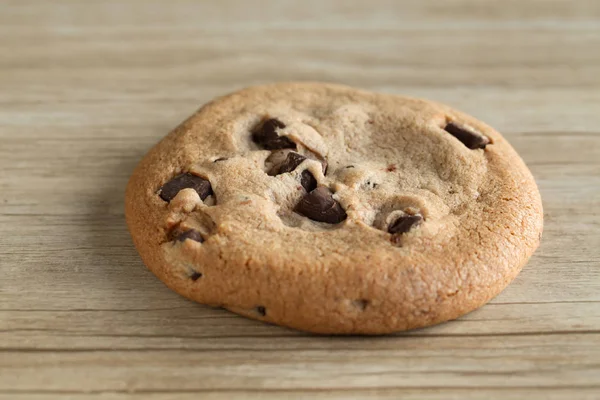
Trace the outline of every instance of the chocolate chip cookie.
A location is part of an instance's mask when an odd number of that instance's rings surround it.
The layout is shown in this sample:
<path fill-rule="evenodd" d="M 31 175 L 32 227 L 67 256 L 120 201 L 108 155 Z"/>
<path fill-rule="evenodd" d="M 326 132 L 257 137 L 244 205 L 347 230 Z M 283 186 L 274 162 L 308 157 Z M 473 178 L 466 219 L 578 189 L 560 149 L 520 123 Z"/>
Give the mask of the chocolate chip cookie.
<path fill-rule="evenodd" d="M 244 89 L 207 104 L 167 136 L 148 153 L 131 176 L 126 195 L 126 218 L 135 244 L 145 264 L 172 289 L 195 301 L 225 308 L 250 318 L 313 332 L 379 334 L 426 326 L 459 317 L 491 300 L 517 275 L 539 244 L 542 230 L 542 205 L 535 181 L 519 156 L 498 132 L 472 117 L 440 104 L 423 100 L 367 92 L 343 86 L 314 83 L 285 83 Z"/>

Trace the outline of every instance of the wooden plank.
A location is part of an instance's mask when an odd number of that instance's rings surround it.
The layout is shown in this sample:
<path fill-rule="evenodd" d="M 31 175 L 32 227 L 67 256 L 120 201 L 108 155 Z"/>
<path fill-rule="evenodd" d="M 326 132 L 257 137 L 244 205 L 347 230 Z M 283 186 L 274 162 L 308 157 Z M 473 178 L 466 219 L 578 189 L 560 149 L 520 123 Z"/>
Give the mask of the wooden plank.
<path fill-rule="evenodd" d="M 196 400 L 200 397 L 204 400 L 219 400 L 242 399 L 256 400 L 271 399 L 277 400 L 282 399 L 298 400 L 303 399 L 349 400 L 360 399 L 448 400 L 456 400 L 489 399 L 499 395 L 501 399 L 514 400 L 519 400 L 539 397 L 548 400 L 561 400 L 571 397 L 580 400 L 597 400 L 598 387 L 575 387 L 559 388 L 553 387 L 515 388 L 500 387 L 491 388 L 435 388 L 403 389 L 387 388 L 375 389 L 371 388 L 365 389 L 354 388 L 350 389 L 304 390 L 268 390 L 260 389 L 255 391 L 247 390 L 220 390 L 216 391 L 208 390 L 170 390 L 161 392 L 155 391 L 105 391 L 84 393 L 77 391 L 36 391 L 14 392 L 7 394 L 0 394 L 0 400 L 44 400 L 60 398 L 62 400 L 90 400 L 94 399 L 111 400 Z"/>
<path fill-rule="evenodd" d="M 357 398 L 456 399 L 597 399 L 600 387 L 600 61 L 600 1 L 543 0 L 491 2 L 472 0 L 427 0 L 416 2 L 381 0 L 308 1 L 172 0 L 165 4 L 141 0 L 86 2 L 71 0 L 35 1 L 5 0 L 0 3 L 0 301 L 0 399 L 259 399 L 300 398 L 349 399 Z M 133 248 L 123 220 L 123 193 L 129 174 L 144 153 L 169 130 L 210 98 L 249 85 L 277 80 L 328 80 L 380 91 L 435 99 L 477 116 L 504 133 L 530 167 L 542 192 L 546 226 L 540 249 L 514 283 L 487 306 L 460 319 L 431 328 L 378 338 L 313 336 L 244 319 L 225 311 L 193 304 L 167 289 L 145 269 Z"/>
<path fill-rule="evenodd" d="M 149 349 L 166 350 L 185 349 L 202 351 L 233 350 L 244 348 L 257 351 L 275 346 L 280 349 L 293 350 L 298 343 L 305 343 L 300 347 L 313 346 L 310 335 L 245 319 L 225 311 L 193 304 L 183 300 L 177 302 L 173 300 L 159 308 L 151 308 L 146 304 L 138 304 L 139 308 L 125 309 L 94 309 L 95 304 L 85 304 L 89 309 L 79 308 L 64 310 L 50 308 L 31 310 L 10 309 L 1 311 L 0 350 L 44 351 L 79 350 L 84 351 Z M 498 337 L 509 336 L 526 336 L 577 333 L 600 333 L 600 302 L 510 303 L 495 302 L 456 321 L 430 328 L 398 334 L 399 337 L 463 337 L 467 340 L 494 340 Z M 277 338 L 278 343 L 273 345 L 273 338 Z M 337 346 L 326 341 L 327 346 Z M 563 316 L 557 320 L 556 314 Z"/>
<path fill-rule="evenodd" d="M 0 360 L 0 390 L 27 390 L 34 386 L 37 390 L 56 391 L 75 391 L 84 388 L 91 391 L 135 391 L 142 388 L 147 391 L 178 390 L 219 390 L 375 388 L 428 388 L 455 387 L 459 388 L 514 387 L 593 387 L 598 384 L 599 333 L 583 334 L 491 337 L 485 340 L 469 340 L 445 337 L 386 337 L 373 340 L 361 338 L 312 338 L 271 340 L 261 346 L 254 346 L 249 339 L 246 344 L 226 351 L 202 350 L 124 350 L 80 351 L 75 349 L 62 351 L 5 351 Z M 292 349 L 285 349 L 285 342 L 293 340 Z"/>

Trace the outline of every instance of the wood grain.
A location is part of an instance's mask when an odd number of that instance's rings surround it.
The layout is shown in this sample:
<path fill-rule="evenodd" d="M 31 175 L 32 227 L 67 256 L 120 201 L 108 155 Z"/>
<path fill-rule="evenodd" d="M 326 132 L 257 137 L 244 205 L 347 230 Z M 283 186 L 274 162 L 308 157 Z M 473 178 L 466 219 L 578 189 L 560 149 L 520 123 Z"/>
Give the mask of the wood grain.
<path fill-rule="evenodd" d="M 545 0 L 491 2 L 464 0 L 405 2 L 387 0 L 223 1 L 42 1 L 0 0 L 0 299 L 0 399 L 278 399 L 282 398 L 371 399 L 598 399 L 600 393 L 600 3 L 593 0 Z M 143 154 L 170 129 L 210 98 L 247 85 L 284 80 L 315 80 L 341 82 L 369 89 L 436 99 L 475 115 L 503 132 L 529 165 L 540 187 L 546 212 L 543 245 L 514 283 L 487 306 L 455 321 L 427 329 L 377 338 L 313 336 L 244 319 L 224 311 L 193 304 L 172 293 L 146 271 L 133 248 L 123 220 L 123 192 L 128 176 Z"/>

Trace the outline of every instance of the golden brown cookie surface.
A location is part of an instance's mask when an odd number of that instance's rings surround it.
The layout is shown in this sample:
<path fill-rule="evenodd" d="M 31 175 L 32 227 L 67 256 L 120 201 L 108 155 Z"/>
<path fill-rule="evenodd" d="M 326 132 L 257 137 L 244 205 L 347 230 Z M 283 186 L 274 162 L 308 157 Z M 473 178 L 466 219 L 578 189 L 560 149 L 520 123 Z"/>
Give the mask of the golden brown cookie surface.
<path fill-rule="evenodd" d="M 455 318 L 480 306 L 500 292 L 513 279 L 537 247 L 542 229 L 542 206 L 535 182 L 520 158 L 500 134 L 475 119 L 443 105 L 427 101 L 366 92 L 337 85 L 306 83 L 290 83 L 249 88 L 211 102 L 182 124 L 151 150 L 136 169 L 126 191 L 126 218 L 136 246 L 147 266 L 174 291 L 202 303 L 222 306 L 249 317 L 304 330 L 327 333 L 384 333 L 424 326 Z"/>

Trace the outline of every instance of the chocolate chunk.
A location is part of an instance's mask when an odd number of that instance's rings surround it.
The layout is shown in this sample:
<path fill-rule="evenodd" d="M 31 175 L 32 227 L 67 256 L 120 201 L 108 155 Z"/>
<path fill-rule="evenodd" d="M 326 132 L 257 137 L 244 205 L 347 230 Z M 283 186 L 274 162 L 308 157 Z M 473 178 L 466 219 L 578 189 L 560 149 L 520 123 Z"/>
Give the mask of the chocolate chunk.
<path fill-rule="evenodd" d="M 253 141 L 268 150 L 286 149 L 287 148 L 296 149 L 296 144 L 288 138 L 284 136 L 280 136 L 276 133 L 277 129 L 282 129 L 286 127 L 284 123 L 276 119 L 268 119 L 259 125 L 252 133 L 252 137 Z"/>
<path fill-rule="evenodd" d="M 316 188 L 317 186 L 317 181 L 309 170 L 304 170 L 301 175 L 301 184 L 304 189 L 308 192 L 310 192 Z"/>
<path fill-rule="evenodd" d="M 212 188 L 210 182 L 205 179 L 190 173 L 185 173 L 177 176 L 165 184 L 163 186 L 160 190 L 160 196 L 164 201 L 170 202 L 178 194 L 180 190 L 187 188 L 191 188 L 195 190 L 202 200 L 212 194 Z"/>
<path fill-rule="evenodd" d="M 306 159 L 306 157 L 300 154 L 293 152 L 288 152 L 285 160 L 278 165 L 274 165 L 272 169 L 267 174 L 273 176 L 277 175 L 290 172 L 292 171 Z"/>
<path fill-rule="evenodd" d="M 202 277 L 202 273 L 196 271 L 192 271 L 194 272 L 190 275 L 190 279 L 194 281 L 196 281 L 200 278 Z"/>
<path fill-rule="evenodd" d="M 412 229 L 412 228 L 417 226 L 421 224 L 423 220 L 423 216 L 416 214 L 418 215 L 404 215 L 402 216 L 392 223 L 390 225 L 388 228 L 388 232 L 392 234 L 400 234 L 405 233 Z"/>
<path fill-rule="evenodd" d="M 338 202 L 332 198 L 332 192 L 327 188 L 322 186 L 313 190 L 301 199 L 295 209 L 295 211 L 315 221 L 333 224 L 341 222 L 347 218 L 347 214 Z"/>
<path fill-rule="evenodd" d="M 453 123 L 448 123 L 444 129 L 449 133 L 455 137 L 470 149 L 484 149 L 490 142 L 489 138 L 479 133 L 468 130 L 463 127 L 457 125 Z"/>
<path fill-rule="evenodd" d="M 289 152 L 290 153 L 294 151 L 290 149 L 283 149 L 281 150 L 276 150 L 272 152 L 265 160 L 265 165 L 268 169 L 267 173 L 271 176 L 275 176 L 275 175 L 279 174 L 279 170 L 282 164 L 286 163 Z"/>
<path fill-rule="evenodd" d="M 307 157 L 294 152 L 288 152 L 286 158 L 278 164 L 273 165 L 267 175 L 273 176 L 290 172 L 296 169 Z M 317 187 L 317 181 L 310 171 L 304 170 L 301 175 L 301 184 L 308 193 Z M 281 159 L 282 155 L 280 152 L 274 152 L 267 160 L 274 162 Z M 324 174 L 326 172 L 327 164 L 326 160 L 321 162 Z"/>
<path fill-rule="evenodd" d="M 201 232 L 191 229 L 186 231 L 185 231 L 177 236 L 176 240 L 180 242 L 184 242 L 187 239 L 202 243 L 204 240 L 200 233 Z"/>
<path fill-rule="evenodd" d="M 255 308 L 257 312 L 260 316 L 265 317 L 266 315 L 266 308 L 263 306 L 259 306 Z"/>

